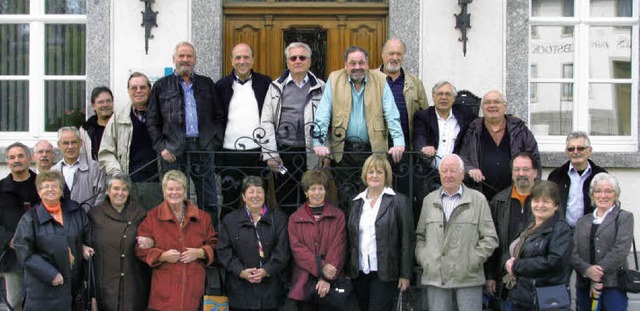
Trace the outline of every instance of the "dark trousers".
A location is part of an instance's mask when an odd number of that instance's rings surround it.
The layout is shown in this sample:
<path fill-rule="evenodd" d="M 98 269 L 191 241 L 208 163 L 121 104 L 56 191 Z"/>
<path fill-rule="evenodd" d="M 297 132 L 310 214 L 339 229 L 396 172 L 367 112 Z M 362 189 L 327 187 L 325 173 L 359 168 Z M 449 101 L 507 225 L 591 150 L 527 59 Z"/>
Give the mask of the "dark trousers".
<path fill-rule="evenodd" d="M 360 306 L 360 310 L 381 311 L 393 310 L 394 302 L 398 292 L 398 280 L 394 281 L 384 282 L 379 279 L 377 272 L 371 272 L 368 274 L 364 274 L 361 270 L 358 276 L 353 281 L 354 289 L 358 302 Z"/>
<path fill-rule="evenodd" d="M 297 304 L 297 310 L 300 311 L 332 311 L 333 309 L 332 307 L 324 305 L 321 305 L 313 302 L 303 301 L 298 301 Z"/>
<path fill-rule="evenodd" d="M 359 193 L 363 191 L 366 187 L 361 178 L 362 167 L 367 158 L 371 155 L 371 146 L 368 144 L 353 144 L 347 141 L 345 144 L 344 153 L 340 162 L 332 161 L 333 175 L 338 191 L 338 206 L 343 209 L 350 207 L 352 199 Z"/>
<path fill-rule="evenodd" d="M 178 157 L 172 164 L 162 159 L 161 162 L 162 174 L 174 169 L 180 170 L 190 177 L 196 189 L 197 200 L 197 204 L 199 208 L 204 210 L 210 214 L 213 225 L 217 230 L 218 218 L 217 189 L 216 178 L 214 170 L 214 153 L 200 150 L 197 141 L 186 141 L 184 153 Z"/>
<path fill-rule="evenodd" d="M 261 160 L 261 148 L 248 150 L 237 150 L 223 149 L 221 153 L 217 153 L 216 162 L 217 163 L 216 170 L 217 174 L 221 177 L 221 191 L 223 199 L 222 205 L 219 212 L 221 220 L 229 212 L 243 205 L 241 197 L 242 189 L 242 180 L 247 176 L 261 176 L 261 173 L 267 164 Z"/>
<path fill-rule="evenodd" d="M 306 147 L 299 147 L 279 146 L 281 163 L 287 170 L 285 174 L 275 173 L 275 179 L 276 199 L 282 211 L 289 216 L 294 212 L 300 204 L 306 200 L 302 188 L 300 184 L 303 174 L 307 169 Z"/>

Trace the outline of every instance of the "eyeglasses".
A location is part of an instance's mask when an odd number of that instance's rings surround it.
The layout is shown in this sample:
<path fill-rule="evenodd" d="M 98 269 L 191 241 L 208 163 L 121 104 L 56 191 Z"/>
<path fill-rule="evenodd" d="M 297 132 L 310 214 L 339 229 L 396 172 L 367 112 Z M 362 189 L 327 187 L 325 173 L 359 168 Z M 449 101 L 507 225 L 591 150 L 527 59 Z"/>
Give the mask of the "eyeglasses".
<path fill-rule="evenodd" d="M 576 152 L 574 151 L 582 152 L 591 147 L 585 146 L 578 146 L 576 147 L 567 147 L 566 150 L 568 152 Z"/>
<path fill-rule="evenodd" d="M 306 56 L 302 55 L 298 56 L 294 55 L 289 57 L 289 61 L 294 62 L 298 60 L 298 59 L 303 62 L 307 60 L 309 58 Z"/>
<path fill-rule="evenodd" d="M 615 191 L 611 189 L 597 189 L 593 191 L 595 195 L 596 194 L 605 194 L 609 195 L 615 193 Z"/>
<path fill-rule="evenodd" d="M 503 101 L 499 100 L 486 100 L 488 101 L 484 101 L 483 100 L 482 105 L 488 106 L 486 105 L 499 105 L 504 103 Z"/>
<path fill-rule="evenodd" d="M 453 93 L 449 92 L 438 92 L 434 94 L 438 97 L 453 97 Z"/>
<path fill-rule="evenodd" d="M 532 168 L 524 167 L 525 168 L 514 167 L 513 170 L 513 172 L 519 172 L 528 173 L 532 171 Z"/>
<path fill-rule="evenodd" d="M 358 66 L 363 67 L 367 64 L 365 61 L 361 61 L 355 62 L 356 61 L 352 61 L 347 63 L 348 66 L 353 68 L 354 67 Z"/>

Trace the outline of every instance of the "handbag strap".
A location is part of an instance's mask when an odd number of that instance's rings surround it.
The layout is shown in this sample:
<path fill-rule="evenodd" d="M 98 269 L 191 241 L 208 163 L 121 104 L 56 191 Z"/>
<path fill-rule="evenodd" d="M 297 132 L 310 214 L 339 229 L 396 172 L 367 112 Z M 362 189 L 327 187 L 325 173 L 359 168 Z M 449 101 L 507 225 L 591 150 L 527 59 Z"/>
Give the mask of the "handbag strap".
<path fill-rule="evenodd" d="M 632 240 L 632 246 L 634 259 L 635 267 L 635 271 L 640 270 L 639 268 L 637 254 L 635 241 L 635 237 L 633 235 Z M 615 235 L 617 238 L 618 230 L 618 225 L 619 227 L 618 221 L 621 210 L 622 212 L 622 207 L 620 206 L 614 222 L 615 226 Z"/>

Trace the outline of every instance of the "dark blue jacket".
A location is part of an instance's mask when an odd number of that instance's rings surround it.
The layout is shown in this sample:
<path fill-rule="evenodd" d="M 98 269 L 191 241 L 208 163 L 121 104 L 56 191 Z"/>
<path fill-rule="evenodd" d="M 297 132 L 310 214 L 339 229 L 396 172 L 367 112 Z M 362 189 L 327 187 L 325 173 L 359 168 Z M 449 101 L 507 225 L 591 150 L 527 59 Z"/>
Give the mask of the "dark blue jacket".
<path fill-rule="evenodd" d="M 234 75 L 234 70 L 230 74 L 220 79 L 216 83 L 218 94 L 218 98 L 220 98 L 222 111 L 225 117 L 225 123 L 223 129 L 223 138 L 224 136 L 224 130 L 226 127 L 226 117 L 228 114 L 229 105 L 234 93 L 233 89 Z M 252 86 L 258 106 L 259 113 L 261 113 L 265 97 L 272 79 L 265 75 L 259 73 L 252 70 L 251 73 L 251 80 Z"/>

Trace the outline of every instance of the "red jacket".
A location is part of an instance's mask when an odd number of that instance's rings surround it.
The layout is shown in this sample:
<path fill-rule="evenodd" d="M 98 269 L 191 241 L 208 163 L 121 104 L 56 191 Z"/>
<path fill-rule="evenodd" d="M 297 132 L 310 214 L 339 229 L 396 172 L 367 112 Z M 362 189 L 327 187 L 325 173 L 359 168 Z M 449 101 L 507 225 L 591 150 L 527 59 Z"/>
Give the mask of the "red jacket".
<path fill-rule="evenodd" d="M 153 248 L 142 250 L 136 246 L 136 256 L 153 268 L 152 273 L 151 291 L 148 308 L 156 310 L 197 310 L 204 291 L 205 275 L 205 266 L 212 264 L 214 257 L 213 251 L 216 241 L 216 233 L 213 228 L 210 216 L 187 200 L 187 208 L 184 227 L 180 228 L 176 218 L 165 201 L 157 207 L 148 212 L 147 217 L 140 225 L 138 229 L 138 236 L 150 237 L 156 241 Z M 159 262 L 159 257 L 164 251 L 174 249 L 183 252 L 187 248 L 203 248 L 206 255 L 206 260 L 198 260 L 186 264 L 179 262 L 173 263 Z"/>
<path fill-rule="evenodd" d="M 306 285 L 310 277 L 318 277 L 319 275 L 316 263 L 316 256 L 323 256 L 322 266 L 330 262 L 338 271 L 337 276 L 341 276 L 346 259 L 346 240 L 345 217 L 343 212 L 330 204 L 325 202 L 324 208 L 317 223 L 307 211 L 306 202 L 290 216 L 288 227 L 290 246 L 294 261 L 291 279 L 291 289 L 288 296 L 292 300 L 303 301 L 308 300 Z"/>

